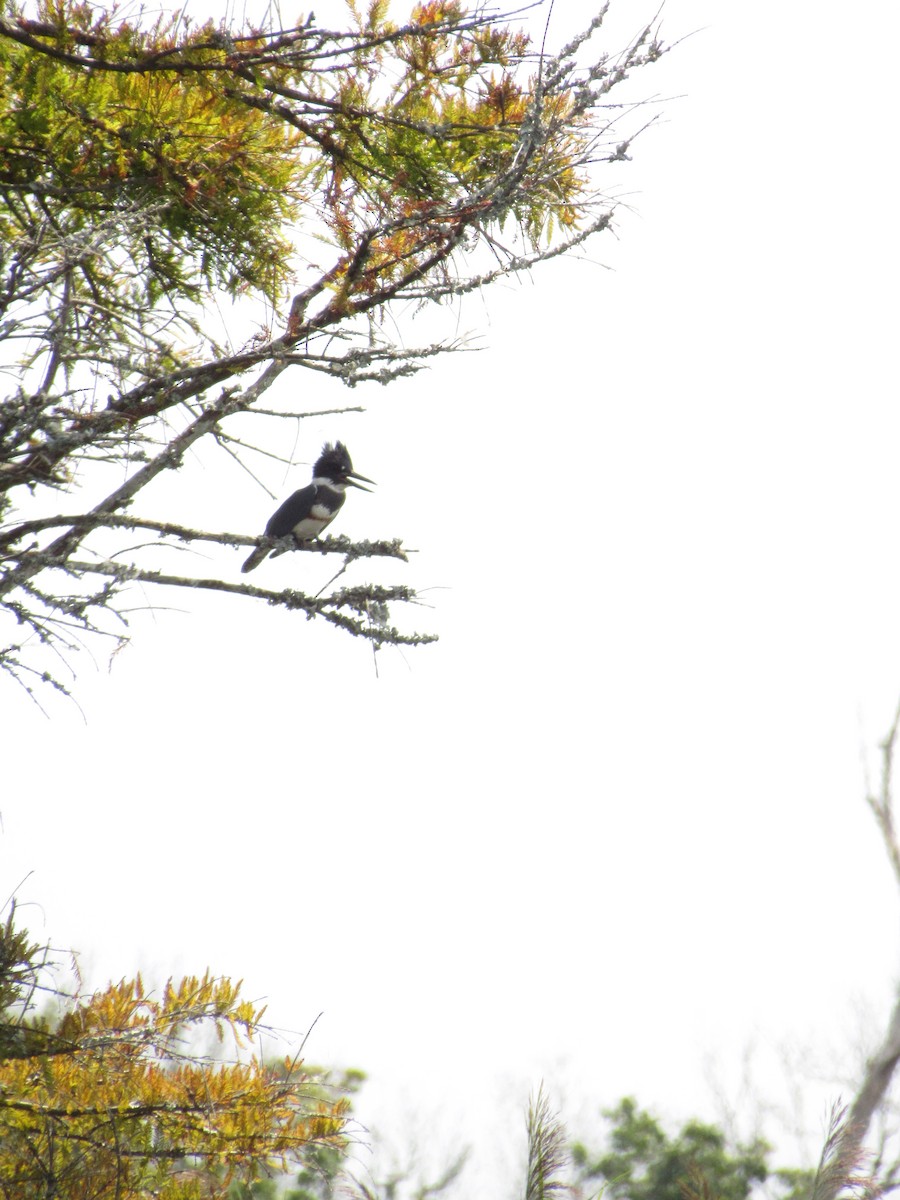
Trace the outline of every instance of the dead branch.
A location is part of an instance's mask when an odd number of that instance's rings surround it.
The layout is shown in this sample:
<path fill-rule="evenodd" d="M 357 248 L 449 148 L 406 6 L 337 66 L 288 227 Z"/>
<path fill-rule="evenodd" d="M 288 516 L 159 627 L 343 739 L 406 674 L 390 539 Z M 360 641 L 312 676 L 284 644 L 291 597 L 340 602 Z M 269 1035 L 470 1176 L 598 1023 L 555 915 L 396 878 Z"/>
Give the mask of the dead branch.
<path fill-rule="evenodd" d="M 898 993 L 883 1040 L 866 1064 L 861 1082 L 854 1098 L 834 1134 L 834 1156 L 837 1162 L 859 1165 L 864 1158 L 864 1144 L 874 1118 L 885 1102 L 900 1058 L 900 991 Z M 894 817 L 893 774 L 894 756 L 900 729 L 900 705 L 898 705 L 891 727 L 879 747 L 881 754 L 881 783 L 876 793 L 867 788 L 866 801 L 876 820 L 896 881 L 900 887 L 900 849 L 898 845 Z M 841 1170 L 823 1176 L 816 1193 L 816 1200 L 834 1200 L 846 1185 L 841 1179 Z"/>

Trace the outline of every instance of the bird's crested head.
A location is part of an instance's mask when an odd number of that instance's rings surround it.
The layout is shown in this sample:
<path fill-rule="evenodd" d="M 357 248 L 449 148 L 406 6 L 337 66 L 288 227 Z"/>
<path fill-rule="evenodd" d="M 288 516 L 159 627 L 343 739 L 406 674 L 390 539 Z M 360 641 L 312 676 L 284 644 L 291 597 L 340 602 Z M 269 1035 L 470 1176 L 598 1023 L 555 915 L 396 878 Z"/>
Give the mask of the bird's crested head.
<path fill-rule="evenodd" d="M 357 479 L 369 484 L 375 482 L 354 471 L 352 461 L 345 445 L 338 441 L 333 444 L 326 442 L 314 467 L 314 477 L 322 479 L 326 479 L 336 483 L 353 486 L 368 491 Z"/>

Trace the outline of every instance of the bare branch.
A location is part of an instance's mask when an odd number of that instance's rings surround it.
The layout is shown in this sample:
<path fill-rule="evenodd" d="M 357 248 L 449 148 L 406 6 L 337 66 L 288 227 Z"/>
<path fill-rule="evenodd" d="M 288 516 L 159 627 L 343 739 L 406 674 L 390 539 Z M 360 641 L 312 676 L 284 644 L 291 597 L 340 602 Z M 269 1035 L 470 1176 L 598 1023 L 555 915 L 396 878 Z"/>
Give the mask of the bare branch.
<path fill-rule="evenodd" d="M 866 800 L 876 819 L 898 885 L 900 885 L 900 846 L 897 839 L 893 811 L 893 770 L 894 756 L 900 725 L 900 703 L 898 705 L 891 728 L 879 747 L 882 757 L 881 786 L 878 795 L 866 794 Z"/>
<path fill-rule="evenodd" d="M 861 1084 L 846 1114 L 834 1118 L 823 1160 L 829 1169 L 820 1168 L 814 1200 L 835 1200 L 842 1188 L 849 1186 L 846 1176 L 859 1168 L 864 1156 L 863 1146 L 873 1120 L 885 1101 L 900 1058 L 900 993 L 898 993 L 883 1040 L 866 1064 Z M 894 755 L 900 728 L 900 705 L 898 705 L 891 727 L 879 748 L 881 752 L 881 781 L 877 795 L 867 788 L 866 801 L 874 815 L 896 880 L 900 887 L 900 850 L 898 846 L 894 817 L 893 775 Z"/>

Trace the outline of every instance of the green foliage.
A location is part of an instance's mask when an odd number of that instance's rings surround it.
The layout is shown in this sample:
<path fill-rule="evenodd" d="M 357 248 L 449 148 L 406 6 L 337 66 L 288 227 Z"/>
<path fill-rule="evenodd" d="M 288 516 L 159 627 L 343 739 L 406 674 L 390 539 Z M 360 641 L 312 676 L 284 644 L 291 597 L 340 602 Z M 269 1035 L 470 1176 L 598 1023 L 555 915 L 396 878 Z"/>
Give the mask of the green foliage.
<path fill-rule="evenodd" d="M 809 1168 L 783 1168 L 777 1170 L 773 1173 L 781 1188 L 780 1195 L 781 1200 L 814 1200 L 817 1171 Z"/>
<path fill-rule="evenodd" d="M 288 1182 L 283 1179 L 259 1179 L 248 1182 L 233 1179 L 227 1190 L 225 1200 L 333 1200 L 338 1196 L 347 1194 L 343 1173 L 345 1157 L 340 1148 L 329 1146 L 312 1146 L 306 1156 L 306 1165 Z"/>
<path fill-rule="evenodd" d="M 6 921 L 0 927 L 0 1058 L 9 1058 L 28 1053 L 38 1034 L 37 1022 L 26 1020 L 38 983 L 39 966 L 42 955 L 41 947 L 30 941 L 26 932 L 15 927 L 15 905 L 11 904 Z"/>
<path fill-rule="evenodd" d="M 296 214 L 303 173 L 294 160 L 297 137 L 225 92 L 211 68 L 225 53 L 210 46 L 215 30 L 210 23 L 183 38 L 175 54 L 176 17 L 162 17 L 144 33 L 90 6 L 41 0 L 38 23 L 45 33 L 28 44 L 0 37 L 0 221 L 7 238 L 27 235 L 39 210 L 49 210 L 70 236 L 118 213 L 144 207 L 153 218 L 134 228 L 123 227 L 122 254 L 140 265 L 146 303 L 155 303 L 167 288 L 194 298 L 201 283 L 221 285 L 234 292 L 245 283 L 274 296 L 285 281 L 284 263 L 289 248 L 281 226 Z M 168 53 L 173 67 L 189 53 L 198 68 L 188 75 L 172 70 L 132 70 L 136 57 L 159 60 Z M 76 51 L 86 43 L 100 66 L 89 70 Z M 21 13 L 7 4 L 6 14 L 21 25 Z M 115 293 L 113 281 L 105 276 L 102 287 Z"/>
<path fill-rule="evenodd" d="M 15 928 L 15 905 L 11 904 L 6 921 L 0 927 L 0 1013 L 5 1017 L 0 1031 L 8 1031 L 13 1010 L 23 999 L 34 982 L 40 948 L 30 941 L 26 932 Z"/>
<path fill-rule="evenodd" d="M 324 218 L 338 244 L 348 250 L 364 222 L 393 223 L 352 288 L 368 294 L 453 233 L 453 224 L 425 231 L 420 220 L 423 203 L 436 212 L 504 168 L 528 114 L 534 91 L 514 74 L 529 45 L 522 32 L 476 22 L 463 39 L 468 16 L 460 4 L 419 4 L 403 28 L 388 21 L 384 4 L 374 4 L 358 23 L 339 69 L 322 71 L 314 37 L 297 36 L 286 55 L 275 39 L 252 29 L 238 38 L 211 21 L 195 29 L 180 14 L 163 15 L 146 28 L 75 0 L 40 0 L 36 21 L 6 0 L 0 35 L 0 228 L 9 239 L 24 235 L 34 225 L 35 205 L 50 210 L 70 234 L 138 204 L 152 217 L 124 233 L 121 252 L 142 266 L 138 276 L 150 304 L 170 292 L 198 299 L 200 286 L 222 286 L 233 293 L 248 286 L 276 300 L 290 278 L 291 249 L 286 226 L 312 212 Z M 526 201 L 516 204 L 516 215 L 537 239 L 552 208 L 571 221 L 580 184 L 570 165 L 579 144 L 572 130 L 526 168 Z M 557 99 L 546 118 L 562 114 Z M 102 287 L 115 290 L 108 275 Z"/>
<path fill-rule="evenodd" d="M 602 1183 L 604 1196 L 612 1200 L 727 1200 L 747 1200 L 755 1184 L 765 1182 L 769 1175 L 767 1160 L 770 1148 L 759 1139 L 747 1146 L 731 1146 L 721 1128 L 696 1121 L 688 1121 L 674 1137 L 668 1135 L 654 1116 L 639 1107 L 634 1099 L 627 1098 L 603 1114 L 609 1125 L 604 1152 L 594 1156 L 580 1143 L 571 1148 L 580 1183 Z"/>

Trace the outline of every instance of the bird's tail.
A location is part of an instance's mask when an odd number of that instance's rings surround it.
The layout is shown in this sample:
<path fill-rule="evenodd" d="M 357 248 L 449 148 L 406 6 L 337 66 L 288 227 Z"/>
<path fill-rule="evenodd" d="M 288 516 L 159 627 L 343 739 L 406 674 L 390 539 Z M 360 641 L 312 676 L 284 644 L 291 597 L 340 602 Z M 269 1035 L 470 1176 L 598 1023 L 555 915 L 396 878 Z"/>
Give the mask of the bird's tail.
<path fill-rule="evenodd" d="M 243 564 L 241 568 L 242 573 L 246 573 L 256 568 L 267 556 L 271 550 L 271 545 L 256 546 Z"/>

